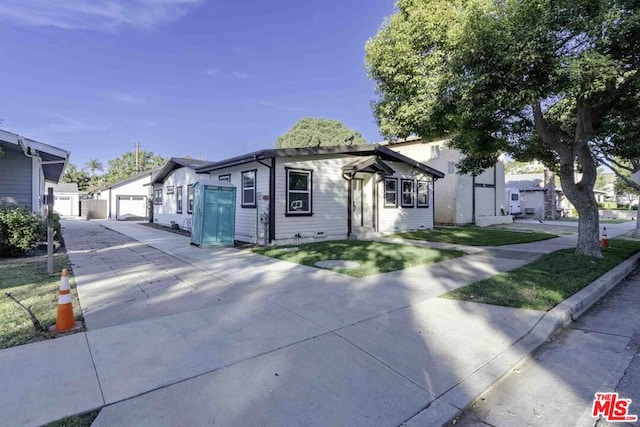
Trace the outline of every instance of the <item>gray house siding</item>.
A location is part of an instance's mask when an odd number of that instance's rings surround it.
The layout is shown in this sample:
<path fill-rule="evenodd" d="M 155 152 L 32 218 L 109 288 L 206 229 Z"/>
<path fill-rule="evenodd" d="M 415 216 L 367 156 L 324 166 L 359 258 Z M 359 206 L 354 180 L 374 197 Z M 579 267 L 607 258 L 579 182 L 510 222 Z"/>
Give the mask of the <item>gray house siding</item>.
<path fill-rule="evenodd" d="M 0 202 L 17 204 L 32 209 L 32 159 L 25 157 L 22 151 L 6 144 L 0 144 L 4 155 L 0 156 Z"/>

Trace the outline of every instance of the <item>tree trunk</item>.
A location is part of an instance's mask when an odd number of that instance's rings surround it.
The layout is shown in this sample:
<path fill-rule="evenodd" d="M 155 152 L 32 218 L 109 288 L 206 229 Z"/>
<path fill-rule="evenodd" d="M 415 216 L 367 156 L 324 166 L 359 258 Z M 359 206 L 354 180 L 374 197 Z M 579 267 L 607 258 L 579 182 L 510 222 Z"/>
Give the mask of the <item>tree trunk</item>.
<path fill-rule="evenodd" d="M 579 183 L 575 181 L 574 155 L 567 154 L 561 157 L 560 178 L 563 191 L 568 199 L 575 207 L 579 215 L 578 240 L 575 254 L 601 258 L 599 224 L 599 216 L 597 202 L 593 191 L 597 170 L 596 165 L 586 144 L 577 154 L 582 167 L 582 177 Z"/>

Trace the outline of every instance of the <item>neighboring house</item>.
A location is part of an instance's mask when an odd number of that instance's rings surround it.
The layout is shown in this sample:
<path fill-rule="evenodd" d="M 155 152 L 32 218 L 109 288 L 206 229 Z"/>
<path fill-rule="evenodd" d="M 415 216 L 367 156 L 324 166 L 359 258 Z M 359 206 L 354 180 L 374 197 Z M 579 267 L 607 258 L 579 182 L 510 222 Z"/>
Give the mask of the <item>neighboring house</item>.
<path fill-rule="evenodd" d="M 200 174 L 195 171 L 199 168 L 211 164 L 211 161 L 182 158 L 171 158 L 157 173 L 152 183 L 153 222 L 189 230 L 191 228 L 194 197 L 193 186 L 197 181 L 207 185 L 211 179 L 211 175 L 205 172 Z"/>
<path fill-rule="evenodd" d="M 404 140 L 382 143 L 387 147 L 436 169 L 443 171 L 447 174 L 443 180 L 438 181 L 435 192 L 435 223 L 451 225 L 475 224 L 481 226 L 512 222 L 512 217 L 506 214 L 504 196 L 505 192 L 504 173 L 504 165 L 502 161 L 497 162 L 495 166 L 486 170 L 482 174 L 475 176 L 468 174 L 457 174 L 456 165 L 464 156 L 459 150 L 448 147 L 446 140 L 427 142 L 418 137 L 412 137 Z"/>
<path fill-rule="evenodd" d="M 0 148 L 4 154 L 0 156 L 0 202 L 15 204 L 26 207 L 36 214 L 44 214 L 44 196 L 47 192 L 47 183 L 57 183 L 62 175 L 69 159 L 70 153 L 62 149 L 26 138 L 0 129 Z"/>
<path fill-rule="evenodd" d="M 373 233 L 386 233 L 433 228 L 433 181 L 445 176 L 442 172 L 380 145 L 360 145 L 310 148 L 262 150 L 183 171 L 168 164 L 154 181 L 154 222 L 165 225 L 187 225 L 189 217 L 189 188 L 196 180 L 211 183 L 226 181 L 236 187 L 235 240 L 266 245 L 316 241 L 320 239 L 345 239 L 351 237 L 365 237 Z M 183 216 L 177 216 L 181 207 Z"/>
<path fill-rule="evenodd" d="M 555 219 L 559 217 L 569 215 L 573 207 L 564 195 L 561 189 L 556 186 L 555 177 L 555 173 L 545 168 L 544 172 L 513 175 L 505 175 L 505 186 L 508 188 L 517 188 L 520 192 L 520 205 L 523 216 L 534 217 L 538 219 Z"/>
<path fill-rule="evenodd" d="M 54 211 L 60 215 L 69 216 L 80 216 L 80 195 L 77 183 L 59 183 L 50 185 L 53 189 L 54 197 Z"/>
<path fill-rule="evenodd" d="M 150 183 L 161 168 L 154 168 L 95 190 L 92 193 L 94 199 L 103 200 L 107 200 L 105 217 L 108 219 L 123 220 L 130 220 L 147 219 L 149 215 L 148 202 L 151 196 L 151 190 Z"/>

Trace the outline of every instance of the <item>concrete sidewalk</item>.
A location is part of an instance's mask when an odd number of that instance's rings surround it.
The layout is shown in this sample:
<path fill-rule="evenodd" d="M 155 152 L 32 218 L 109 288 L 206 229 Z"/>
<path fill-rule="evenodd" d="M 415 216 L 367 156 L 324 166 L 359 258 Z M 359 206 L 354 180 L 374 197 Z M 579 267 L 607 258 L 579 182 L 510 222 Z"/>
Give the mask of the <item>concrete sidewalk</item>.
<path fill-rule="evenodd" d="M 437 299 L 437 295 L 466 284 L 525 264 L 528 260 L 482 252 L 436 264 L 360 279 L 267 258 L 232 248 L 193 248 L 186 237 L 133 223 L 64 221 L 65 237 L 88 331 L 65 338 L 0 351 L 0 376 L 12 379 L 13 391 L 0 390 L 0 413 L 9 414 L 9 425 L 36 425 L 105 405 L 94 425 L 198 425 L 214 423 L 221 425 L 398 425 L 404 422 L 416 425 L 438 425 L 449 420 L 546 338 L 574 312 L 575 302 L 548 313 Z M 65 400 L 46 399 L 43 405 L 21 397 L 57 389 L 64 390 Z M 43 372 L 37 354 L 45 355 L 53 369 Z M 559 243 L 547 240 L 549 252 Z M 72 366 L 65 362 L 70 358 L 79 360 Z M 618 276 L 605 280 L 610 285 Z"/>

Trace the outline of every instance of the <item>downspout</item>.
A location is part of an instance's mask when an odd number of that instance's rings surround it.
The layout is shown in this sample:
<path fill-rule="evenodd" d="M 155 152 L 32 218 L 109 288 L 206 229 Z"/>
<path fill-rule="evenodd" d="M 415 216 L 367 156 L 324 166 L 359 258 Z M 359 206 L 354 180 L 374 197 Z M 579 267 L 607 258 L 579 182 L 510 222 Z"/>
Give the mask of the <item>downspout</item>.
<path fill-rule="evenodd" d="M 31 183 L 32 185 L 31 192 L 32 190 L 31 204 L 32 202 L 31 211 L 36 212 L 42 214 L 40 211 L 40 207 L 41 199 L 40 195 L 41 191 L 40 186 L 40 168 L 37 168 L 38 173 L 37 182 L 33 175 L 33 168 L 32 171 L 32 179 Z M 42 159 L 37 155 L 30 154 L 28 148 L 24 142 L 23 138 L 18 137 L 18 143 L 22 150 L 24 155 L 28 158 L 32 159 L 32 169 L 33 167 L 33 161 L 37 162 L 41 165 Z M 37 184 L 38 191 L 36 191 L 37 197 L 34 197 L 34 188 Z M 37 206 L 37 211 L 33 208 Z"/>
<path fill-rule="evenodd" d="M 476 186 L 475 188 L 476 180 L 476 175 L 472 175 L 472 224 L 474 224 L 475 226 L 476 220 Z"/>
<path fill-rule="evenodd" d="M 494 164 L 493 170 L 494 198 L 494 216 L 497 216 L 497 168 Z"/>
<path fill-rule="evenodd" d="M 269 182 L 269 211 L 268 222 L 269 226 L 268 235 L 268 243 L 271 244 L 275 239 L 275 204 L 276 196 L 275 198 L 276 186 L 276 159 L 274 156 L 272 159 L 272 164 L 270 169 Z"/>

